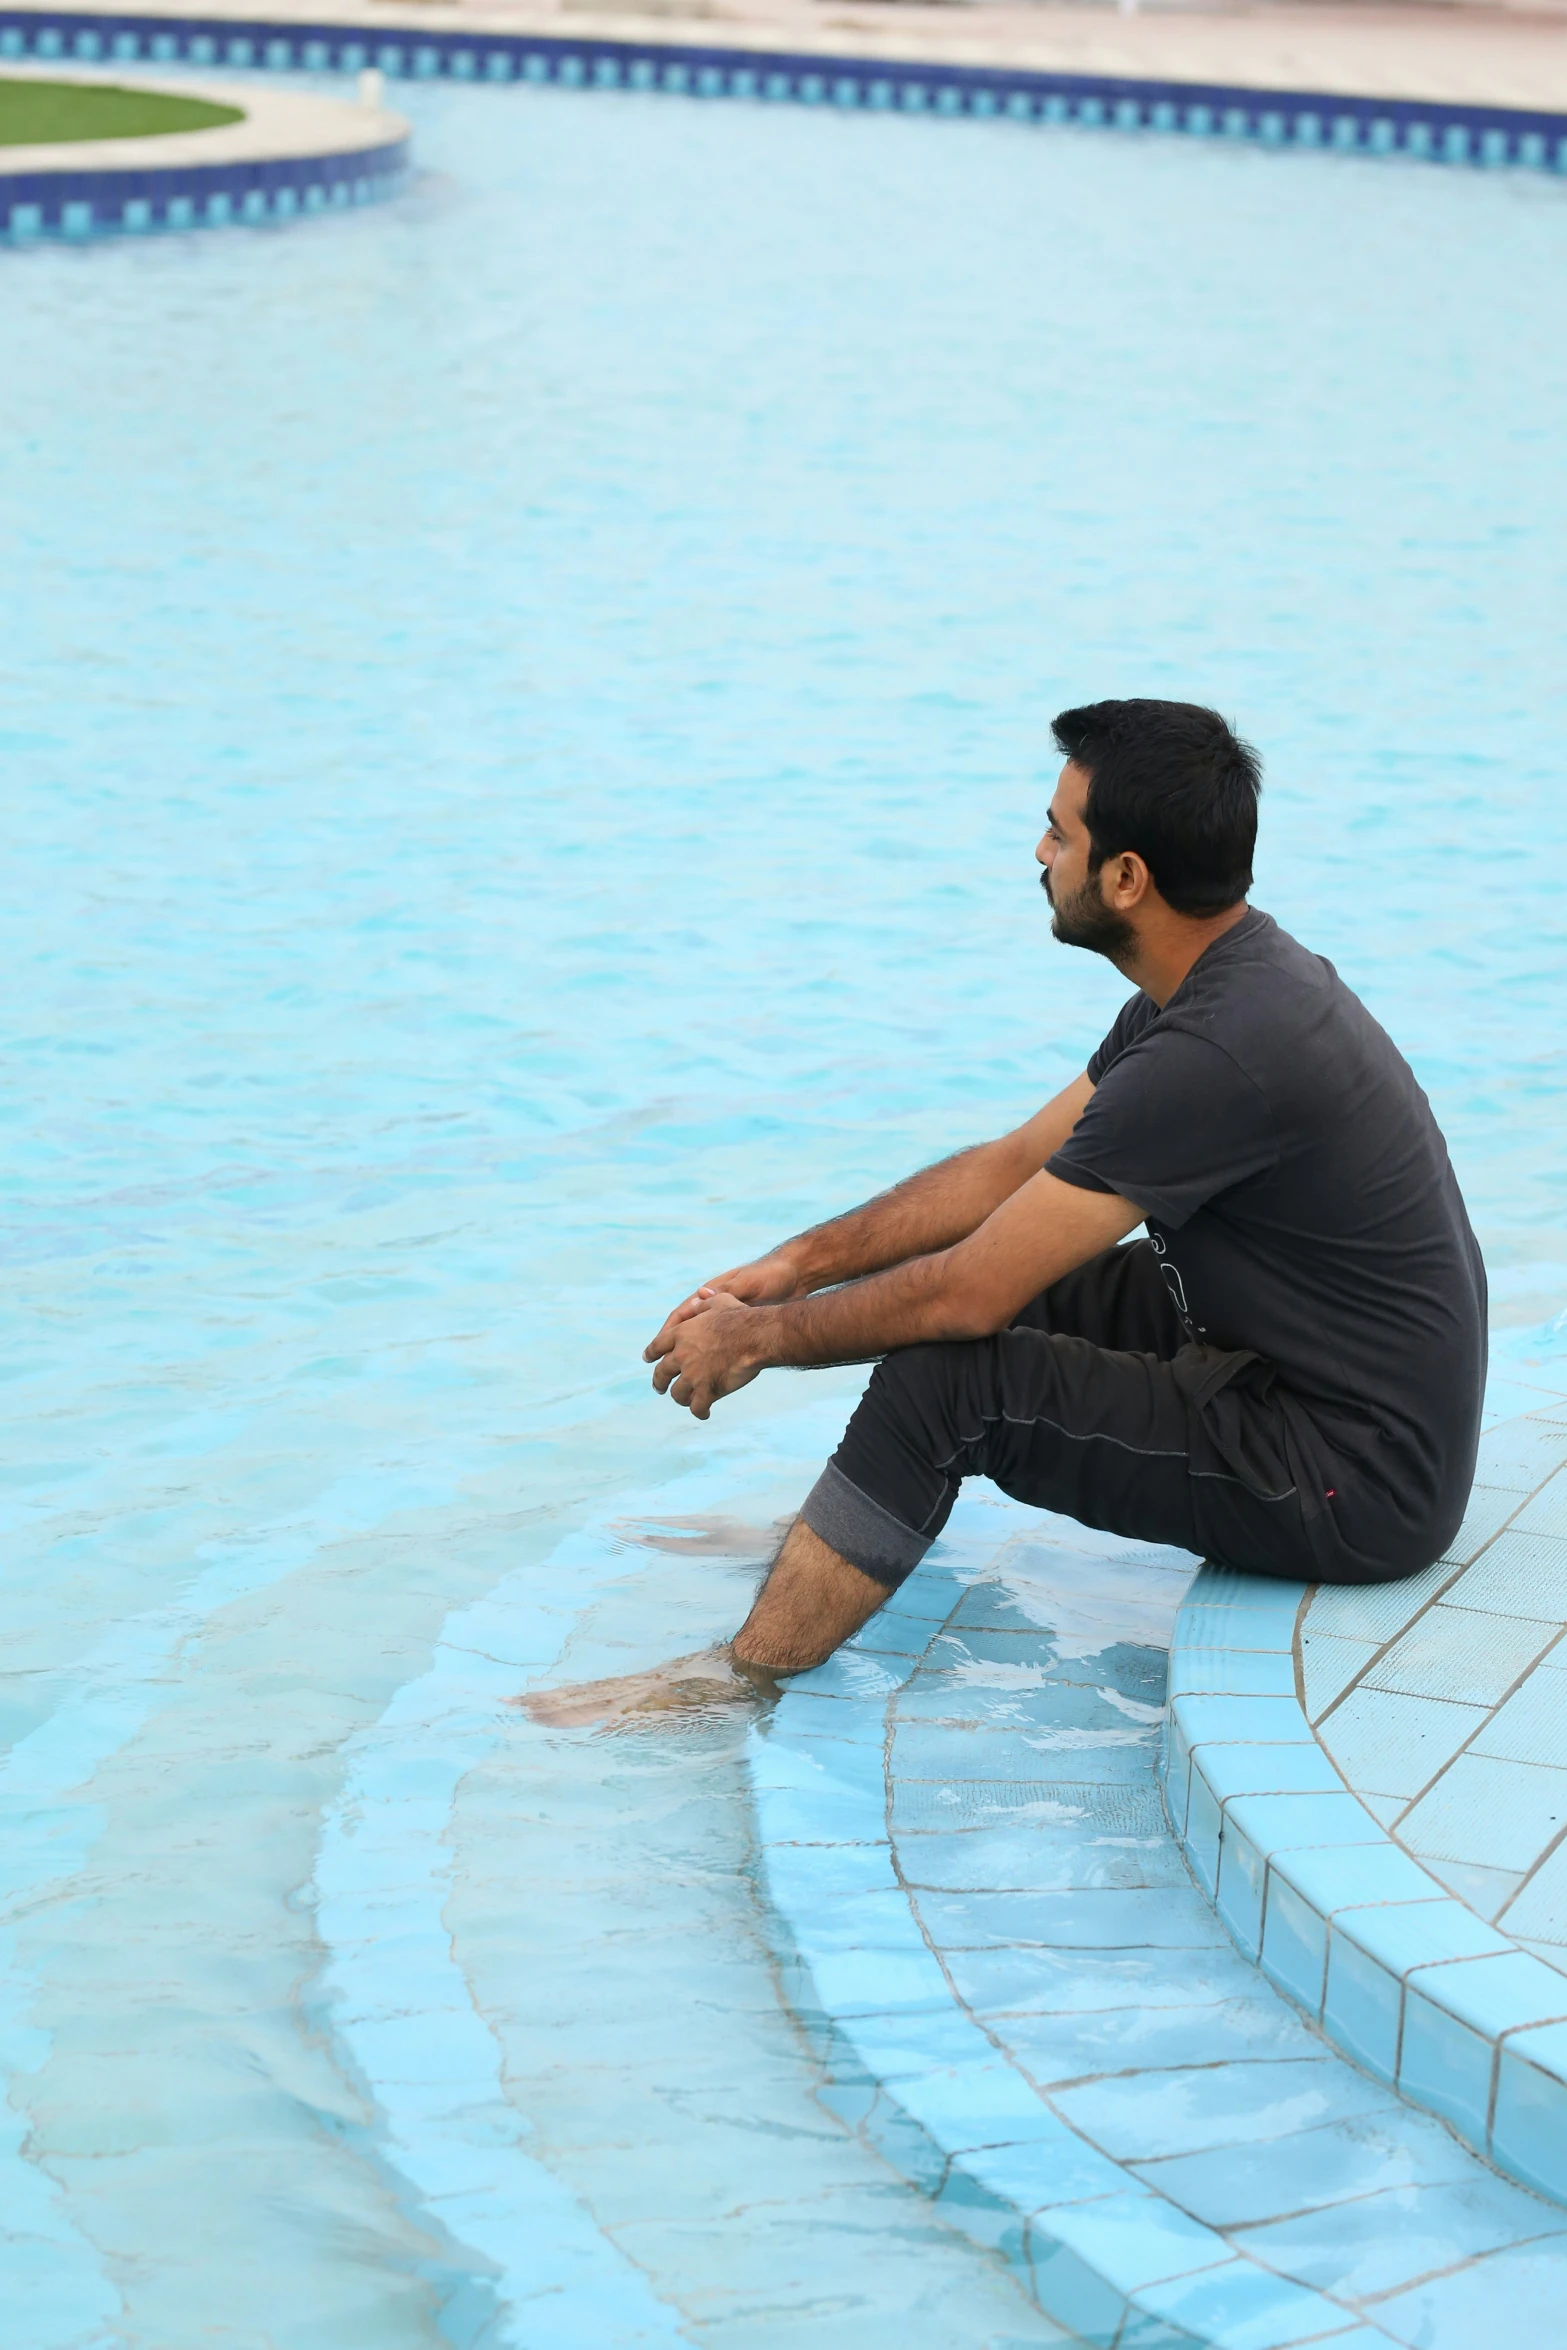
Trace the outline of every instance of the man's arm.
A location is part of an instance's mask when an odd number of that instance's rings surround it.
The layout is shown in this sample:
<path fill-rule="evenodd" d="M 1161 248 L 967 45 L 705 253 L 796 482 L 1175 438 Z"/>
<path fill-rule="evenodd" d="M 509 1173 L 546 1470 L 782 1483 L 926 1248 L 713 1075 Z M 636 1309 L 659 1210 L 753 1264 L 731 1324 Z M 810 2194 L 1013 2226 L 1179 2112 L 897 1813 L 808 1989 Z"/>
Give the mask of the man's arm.
<path fill-rule="evenodd" d="M 655 1363 L 654 1386 L 705 1419 L 713 1402 L 773 1366 L 805 1367 L 873 1360 L 895 1348 L 928 1341 L 974 1339 L 1004 1329 L 1032 1298 L 1076 1267 L 1120 1240 L 1144 1219 L 1142 1210 L 1116 1194 L 1086 1190 L 1037 1171 L 989 1214 L 979 1228 L 948 1247 L 884 1269 L 824 1295 L 750 1307 L 718 1290 L 677 1323 L 673 1317 L 646 1351 Z"/>
<path fill-rule="evenodd" d="M 864 1205 L 787 1240 L 762 1258 L 717 1275 L 673 1311 L 658 1338 L 665 1339 L 674 1324 L 699 1310 L 713 1292 L 722 1291 L 754 1306 L 791 1300 L 945 1249 L 973 1235 L 993 1212 L 1032 1178 L 1071 1132 L 1095 1088 L 1085 1072 L 1026 1122 L 1003 1137 L 968 1149 L 919 1172 Z"/>

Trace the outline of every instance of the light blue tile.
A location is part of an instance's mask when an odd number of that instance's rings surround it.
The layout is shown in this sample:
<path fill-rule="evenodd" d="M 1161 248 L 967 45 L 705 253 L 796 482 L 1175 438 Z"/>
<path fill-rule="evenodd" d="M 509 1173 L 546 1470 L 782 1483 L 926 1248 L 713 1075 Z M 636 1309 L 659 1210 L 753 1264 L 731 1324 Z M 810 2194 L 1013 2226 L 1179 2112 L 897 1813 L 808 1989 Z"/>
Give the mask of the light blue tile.
<path fill-rule="evenodd" d="M 1491 1708 L 1495 1705 L 1538 1657 L 1552 1634 L 1542 1625 L 1438 1602 L 1371 1668 L 1361 1686 Z"/>
<path fill-rule="evenodd" d="M 905 1880 L 917 1890 L 972 1891 L 1050 1891 L 1190 1886 L 1180 1854 L 1169 1837 L 1136 1838 L 1096 1835 L 1079 1825 L 1053 1832 L 1048 1822 L 1028 1828 L 975 1830 L 950 1834 L 899 1834 L 896 1847 Z"/>
<path fill-rule="evenodd" d="M 1041 1628 L 1028 1633 L 976 1625 L 955 1625 L 937 1634 L 929 1644 L 922 1668 L 925 1674 L 967 1669 L 976 1665 L 997 1664 L 1012 1671 L 1027 1667 L 1041 1672 L 1055 1660 L 1058 1646 L 1054 1634 Z"/>
<path fill-rule="evenodd" d="M 1327 1929 L 1323 1917 L 1289 1885 L 1274 1877 L 1270 1880 L 1265 1914 L 1261 1964 L 1265 1974 L 1313 2017 L 1320 2015 L 1325 1985 Z"/>
<path fill-rule="evenodd" d="M 802 1733 L 787 1738 L 777 1735 L 758 1743 L 751 1749 L 750 1770 L 753 1787 L 762 1793 L 778 1792 L 848 1794 L 881 1808 L 886 1797 L 883 1758 L 879 1748 Z"/>
<path fill-rule="evenodd" d="M 900 1887 L 889 1892 L 871 1888 L 858 1893 L 846 1892 L 817 1904 L 807 1899 L 791 1909 L 790 1930 L 795 1945 L 804 1956 L 859 1950 L 914 1952 L 926 1946 L 906 1896 Z"/>
<path fill-rule="evenodd" d="M 1172 1700 L 1187 1694 L 1225 1694 L 1291 1697 L 1295 1694 L 1294 1663 L 1291 1653 L 1231 1650 L 1211 1646 L 1171 1652 L 1167 1685 Z"/>
<path fill-rule="evenodd" d="M 1106 2198 L 1055 2207 L 1043 2223 L 1057 2241 L 1074 2251 L 1126 2297 L 1141 2287 L 1203 2271 L 1229 2259 L 1229 2248 L 1211 2231 L 1165 2198 L 1141 2187 L 1123 2187 L 1122 2191 Z"/>
<path fill-rule="evenodd" d="M 1491 1487 L 1534 1493 L 1567 1459 L 1567 1428 L 1532 1416 L 1521 1416 L 1485 1432 L 1480 1441 L 1475 1482 Z"/>
<path fill-rule="evenodd" d="M 983 2016 L 990 2028 L 1006 2033 L 1006 2017 L 1039 2012 L 1054 2015 L 1092 2014 L 1137 2003 L 1147 2009 L 1235 2000 L 1256 1993 L 1255 1972 L 1221 1934 L 1203 1951 L 1114 1950 L 1064 1951 L 1037 1949 L 948 1952 L 944 1954 L 960 1999 Z"/>
<path fill-rule="evenodd" d="M 1356 1797 L 1341 1787 L 1330 1793 L 1243 1795 L 1230 1800 L 1226 1813 L 1259 1849 L 1271 1855 L 1316 1846 L 1366 1844 L 1381 1848 L 1387 1840 L 1383 1830 Z"/>
<path fill-rule="evenodd" d="M 1182 1699 L 1179 1715 L 1181 1728 L 1190 1747 L 1214 1742 L 1310 1743 L 1314 1735 L 1293 1693 L 1286 1696 L 1189 1695 Z"/>
<path fill-rule="evenodd" d="M 1215 1796 L 1225 1804 L 1236 1796 L 1282 1793 L 1343 1793 L 1345 1785 L 1315 1741 L 1308 1745 L 1249 1745 L 1193 1747 L 1194 1772 L 1200 1772 Z"/>
<path fill-rule="evenodd" d="M 1491 2148 L 1494 2160 L 1559 2203 L 1567 2202 L 1567 2025 L 1557 2024 L 1518 2032 L 1503 2042 L 1499 2060 Z"/>
<path fill-rule="evenodd" d="M 1221 1836 L 1216 1905 L 1219 1915 L 1239 1946 L 1252 1958 L 1260 1952 L 1267 1867 L 1266 1859 L 1231 1819 L 1226 1819 Z"/>
<path fill-rule="evenodd" d="M 1378 1646 L 1396 1637 L 1415 1616 L 1454 1576 L 1453 1566 L 1436 1565 L 1408 1577 L 1373 1585 L 1344 1585 L 1319 1588 L 1307 1617 L 1312 1629 L 1344 1637 L 1374 1641 Z"/>
<path fill-rule="evenodd" d="M 1054 2102 L 1063 2116 L 1117 2160 L 1132 2161 L 1226 2146 L 1249 2146 L 1322 2123 L 1386 2107 L 1387 2089 L 1360 2075 L 1333 2055 L 1305 2059 L 1236 2063 L 1163 2073 L 1145 2072 L 1126 2080 L 1100 2080 L 1054 2093 Z"/>
<path fill-rule="evenodd" d="M 1026 2216 L 1010 2200 L 995 2194 L 958 2167 L 949 2166 L 934 2196 L 937 2213 L 965 2235 L 1006 2259 L 1016 2270 L 1026 2268 Z"/>
<path fill-rule="evenodd" d="M 1541 1620 L 1555 1626 L 1567 1620 L 1567 1539 L 1513 1528 L 1503 1534 L 1464 1572 L 1445 1597 L 1452 1604 Z"/>
<path fill-rule="evenodd" d="M 1134 2298 L 1136 2307 L 1189 2330 L 1196 2340 L 1217 2350 L 1274 2350 L 1328 2333 L 1354 2314 L 1308 2289 L 1271 2275 L 1243 2259 L 1216 2270 L 1139 2291 Z"/>
<path fill-rule="evenodd" d="M 1207 1949 L 1224 1940 L 1223 1929 L 1196 1893 L 1157 1889 L 1050 1893 L 952 1894 L 928 1893 L 918 1896 L 918 1911 L 938 1949 L 971 1949 L 1035 1943 L 1060 1949 Z"/>
<path fill-rule="evenodd" d="M 906 1719 L 901 1712 L 896 1717 L 892 1743 L 892 1772 L 895 1779 L 945 1782 L 972 1779 L 1020 1783 L 1057 1774 L 1044 1759 L 1050 1752 L 1017 1727 L 989 1729 L 953 1723 Z"/>
<path fill-rule="evenodd" d="M 879 1611 L 876 1620 L 895 1626 L 908 1626 L 913 1633 L 923 1626 L 934 1636 L 951 1614 L 956 1591 L 948 1585 L 922 1586 L 917 1575 L 903 1585 Z"/>
<path fill-rule="evenodd" d="M 1467 1565 L 1491 1542 L 1521 1506 L 1522 1496 L 1518 1490 L 1478 1484 L 1471 1491 L 1459 1530 L 1444 1556 L 1444 1563 Z"/>
<path fill-rule="evenodd" d="M 1403 2012 L 1403 1987 L 1399 1975 L 1373 1955 L 1350 1942 L 1336 1929 L 1329 1929 L 1321 2020 L 1326 2031 L 1337 2045 L 1380 2080 L 1391 2082 L 1396 2078 Z"/>
<path fill-rule="evenodd" d="M 926 2195 L 934 2198 L 946 2173 L 946 2154 L 889 2091 L 880 2088 L 863 2118 L 854 2126 L 894 2170 L 913 2183 Z"/>
<path fill-rule="evenodd" d="M 1523 1873 L 1529 1870 L 1567 1825 L 1567 1769 L 1498 1759 L 1467 1752 L 1457 1757 L 1432 1788 L 1399 1822 L 1399 1836 L 1418 1856 L 1472 1862 L 1482 1867 Z"/>
<path fill-rule="evenodd" d="M 1243 2248 L 1286 2276 L 1355 2301 L 1392 2292 L 1464 2261 L 1549 2235 L 1567 2225 L 1562 2215 L 1471 2161 L 1448 2132 L 1435 2123 L 1428 2125 L 1444 2139 L 1456 2166 L 1446 2182 L 1401 2184 L 1246 2229 L 1240 2240 Z M 1567 2263 L 1567 2234 L 1556 2234 L 1556 2249 Z"/>
<path fill-rule="evenodd" d="M 836 1952 L 811 1951 L 808 1961 L 818 2000 L 830 2015 L 846 2017 L 916 2010 L 951 2013 L 951 1990 L 936 1960 L 923 1947 L 918 1950 L 889 1951 L 856 1949 Z"/>
<path fill-rule="evenodd" d="M 1251 1602 L 1211 1605 L 1190 1598 L 1181 1608 L 1172 1653 L 1181 1654 L 1199 1650 L 1254 1651 L 1293 1653 L 1295 1608 Z"/>
<path fill-rule="evenodd" d="M 1523 1509 L 1515 1522 L 1516 1530 L 1557 1537 L 1567 1536 L 1567 1476 L 1559 1473 Z M 1567 1434 L 1566 1428 L 1559 1433 Z"/>
<path fill-rule="evenodd" d="M 1176 1836 L 1181 1838 L 1186 1830 L 1190 1772 L 1190 1747 L 1182 1728 L 1179 1714 L 1173 1710 L 1165 1717 L 1162 1766 L 1164 1798 L 1169 1819 Z"/>
<path fill-rule="evenodd" d="M 1026 2241 L 1035 2297 L 1046 2316 L 1065 2329 L 1073 2341 L 1087 2345 L 1089 2350 L 1109 2350 L 1117 2342 L 1126 2312 L 1126 2297 L 1106 2281 L 1084 2256 L 1052 2234 L 1053 2213 L 1029 2225 Z"/>
<path fill-rule="evenodd" d="M 1502 1925 L 1507 1934 L 1567 1944 L 1567 1844 L 1545 1859 L 1504 1914 Z M 1562 1693 L 1567 1703 L 1567 1678 Z"/>
<path fill-rule="evenodd" d="M 1461 1902 L 1446 1898 L 1433 1901 L 1345 1911 L 1333 1919 L 1333 1940 L 1342 1938 L 1378 1960 L 1394 1977 L 1400 1980 L 1414 1968 L 1509 1953 L 1512 1947 L 1505 1937 L 1476 1917 Z"/>
<path fill-rule="evenodd" d="M 766 1726 L 763 1742 L 773 1738 L 786 1743 L 801 1735 L 848 1743 L 874 1746 L 880 1753 L 887 1733 L 882 1712 L 842 1698 L 786 1689 Z"/>
<path fill-rule="evenodd" d="M 1423 1868 L 1390 1839 L 1384 1843 L 1315 1848 L 1276 1854 L 1272 1862 L 1273 1876 L 1286 1882 L 1325 1919 L 1346 1908 L 1438 1898 L 1442 1890 Z"/>
<path fill-rule="evenodd" d="M 822 1847 L 777 1844 L 765 1849 L 762 1874 L 773 1902 L 788 1916 L 808 1906 L 829 1905 L 845 1895 L 879 1892 L 901 1898 L 889 1843 Z"/>
<path fill-rule="evenodd" d="M 1368 1638 L 1355 1639 L 1313 1630 L 1309 1618 L 1299 1646 L 1302 1689 L 1306 1714 L 1314 1722 L 1331 1706 L 1376 1654 L 1380 1643 Z"/>
<path fill-rule="evenodd" d="M 1116 2193 L 1126 2188 L 1126 2173 L 1065 2125 L 1056 2121 L 1052 2130 L 1040 2126 L 1025 2140 L 957 2150 L 952 2157 L 953 2172 L 970 2177 L 978 2186 L 1026 2215 L 1057 2204 Z"/>
<path fill-rule="evenodd" d="M 1440 2122 L 1413 2111 L 1384 2089 L 1381 2103 L 1359 2116 L 1250 2146 L 1241 2162 L 1230 2148 L 1133 2165 L 1137 2176 L 1217 2230 L 1249 2230 L 1292 2214 L 1330 2205 L 1336 2214 L 1357 2208 L 1350 2199 L 1416 2186 L 1491 2176 Z M 1305 2281 L 1330 2284 L 1329 2276 L 1313 2275 Z M 1516 2203 L 1526 2199 L 1493 2183 Z"/>
<path fill-rule="evenodd" d="M 1318 1736 L 1354 1789 L 1409 1800 L 1425 1787 L 1487 1720 L 1487 1708 L 1404 1694 L 1400 1695 L 1362 1684 L 1318 1724 Z"/>
<path fill-rule="evenodd" d="M 1294 2011 L 1255 1983 L 1250 1995 L 1224 2002 L 1160 2007 L 1132 2006 L 1086 2014 L 1018 2014 L 989 2025 L 1032 2080 L 1047 2088 L 1087 2076 L 1174 2068 L 1214 2061 L 1290 2059 L 1321 2056 L 1321 2045 Z"/>
<path fill-rule="evenodd" d="M 1190 1773 L 1186 1822 L 1183 1839 L 1186 1856 L 1196 1877 L 1211 1899 L 1216 1891 L 1223 1812 L 1220 1804 L 1194 1760 Z"/>
<path fill-rule="evenodd" d="M 1544 2243 L 1505 2249 L 1376 2303 L 1376 2323 L 1411 2350 L 1523 2350 L 1555 2350 L 1562 2339 L 1562 2313 L 1567 2293 L 1567 2259 L 1552 2238 Z"/>
<path fill-rule="evenodd" d="M 1535 1669 L 1519 1688 L 1487 1722 L 1471 1744 L 1472 1754 L 1567 1768 L 1567 1689 L 1560 1674 L 1542 1666 Z"/>
<path fill-rule="evenodd" d="M 912 2092 L 938 2075 L 948 2083 L 945 2102 L 950 2105 L 960 2093 L 955 2085 L 973 2076 L 980 2087 L 996 2062 L 991 2046 L 969 2020 L 950 2008 L 944 2013 L 858 2016 L 844 2021 L 840 2029 L 857 2058 L 876 2079 L 894 2091 L 898 2102 L 924 2124 L 924 2117 L 913 2105 Z M 979 2142 L 986 2134 L 977 2128 L 970 2137 L 960 2136 L 956 2143 Z M 1019 2081 L 1016 2090 L 1039 2106 L 1035 2094 Z M 1023 2135 L 1021 2126 L 996 2133 L 1007 2138 Z"/>
<path fill-rule="evenodd" d="M 1282 1621 L 1292 1630 L 1307 1586 L 1301 1582 L 1208 1565 L 1193 1579 L 1182 1614 L 1194 1607 L 1237 1607 Z"/>
<path fill-rule="evenodd" d="M 1471 2144 L 1483 2148 L 1486 2142 L 1496 2044 L 1430 2001 L 1419 1998 L 1406 1988 L 1398 2080 L 1401 2093 L 1447 2119 Z"/>
<path fill-rule="evenodd" d="M 756 1812 L 761 1841 L 765 1844 L 782 1842 L 808 1844 L 871 1842 L 885 1839 L 885 1825 L 880 1809 L 867 1796 L 825 1786 L 811 1790 L 759 1789 L 756 1796 Z"/>
<path fill-rule="evenodd" d="M 1053 2141 L 1057 2123 L 1034 2089 L 1010 2066 L 997 2058 L 989 2063 L 973 2062 L 950 2068 L 919 2068 L 893 2084 L 900 2101 L 940 2145 L 950 2149 L 1017 2142 L 1033 2132 Z"/>
<path fill-rule="evenodd" d="M 1567 1978 L 1526 1953 L 1513 1950 L 1463 1963 L 1438 1964 L 1413 1970 L 1406 1979 L 1406 1992 L 1434 2004 L 1486 2038 L 1493 2039 L 1524 2026 L 1567 2019 Z M 1406 2012 L 1406 2040 L 1410 2020 Z"/>
<path fill-rule="evenodd" d="M 843 1646 L 820 1667 L 789 1677 L 790 1693 L 843 1697 L 858 1705 L 881 1708 L 895 1691 L 901 1689 L 914 1669 L 911 1659 L 890 1654 L 867 1654 Z"/>

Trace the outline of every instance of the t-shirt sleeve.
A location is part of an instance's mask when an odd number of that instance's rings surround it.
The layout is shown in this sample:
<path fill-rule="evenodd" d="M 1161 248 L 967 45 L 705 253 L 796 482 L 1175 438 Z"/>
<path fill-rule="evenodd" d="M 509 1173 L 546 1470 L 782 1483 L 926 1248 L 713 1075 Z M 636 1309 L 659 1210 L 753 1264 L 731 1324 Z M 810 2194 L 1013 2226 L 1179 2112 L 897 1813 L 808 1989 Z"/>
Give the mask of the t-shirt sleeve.
<path fill-rule="evenodd" d="M 1158 1006 L 1147 996 L 1139 991 L 1124 1004 L 1110 1030 L 1091 1056 L 1086 1066 L 1086 1074 L 1097 1088 L 1109 1067 L 1158 1014 Z"/>
<path fill-rule="evenodd" d="M 1128 1046 L 1108 1067 L 1068 1139 L 1047 1162 L 1046 1171 L 1081 1188 L 1118 1194 L 1166 1227 L 1177 1229 L 1216 1196 L 1273 1169 L 1280 1157 L 1274 1122 L 1264 1094 L 1223 1048 L 1182 1030 L 1163 1029 Z"/>

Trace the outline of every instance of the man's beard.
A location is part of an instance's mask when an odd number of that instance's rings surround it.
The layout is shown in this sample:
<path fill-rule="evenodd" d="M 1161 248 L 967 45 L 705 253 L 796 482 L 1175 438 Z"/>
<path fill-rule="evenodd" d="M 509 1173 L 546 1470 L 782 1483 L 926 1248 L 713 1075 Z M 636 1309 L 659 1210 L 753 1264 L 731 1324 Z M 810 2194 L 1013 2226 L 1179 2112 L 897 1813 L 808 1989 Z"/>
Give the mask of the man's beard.
<path fill-rule="evenodd" d="M 1119 953 L 1128 953 L 1136 944 L 1136 930 L 1130 920 L 1103 904 L 1096 870 L 1072 897 L 1057 901 L 1051 889 L 1049 869 L 1041 873 L 1041 884 L 1053 910 L 1052 934 L 1061 943 L 1093 951 L 1112 959 Z"/>

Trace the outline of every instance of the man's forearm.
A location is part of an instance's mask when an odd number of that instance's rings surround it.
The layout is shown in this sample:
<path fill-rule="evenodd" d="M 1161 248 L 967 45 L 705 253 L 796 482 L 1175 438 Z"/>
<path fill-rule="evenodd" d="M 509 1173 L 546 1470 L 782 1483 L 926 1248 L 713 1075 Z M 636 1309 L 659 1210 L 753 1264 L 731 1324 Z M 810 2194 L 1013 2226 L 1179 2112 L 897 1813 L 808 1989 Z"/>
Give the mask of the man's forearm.
<path fill-rule="evenodd" d="M 804 1368 L 875 1360 L 894 1348 L 930 1341 L 983 1335 L 974 1299 L 957 1296 L 946 1253 L 922 1255 L 833 1289 L 829 1294 L 749 1309 L 745 1318 L 745 1356 L 757 1368 L 789 1367 Z"/>
<path fill-rule="evenodd" d="M 800 1291 L 819 1291 L 933 1254 L 968 1236 L 1034 1171 L 1020 1153 L 1015 1135 L 969 1148 L 910 1177 L 865 1204 L 786 1241 L 782 1251 L 798 1269 Z"/>
<path fill-rule="evenodd" d="M 818 1291 L 952 1248 L 975 1233 L 995 1211 L 1037 1173 L 1070 1132 L 1094 1088 L 1085 1074 L 1062 1091 L 1026 1124 L 993 1141 L 974 1146 L 913 1175 L 870 1202 L 791 1239 L 777 1253 L 794 1269 L 796 1293 Z"/>

